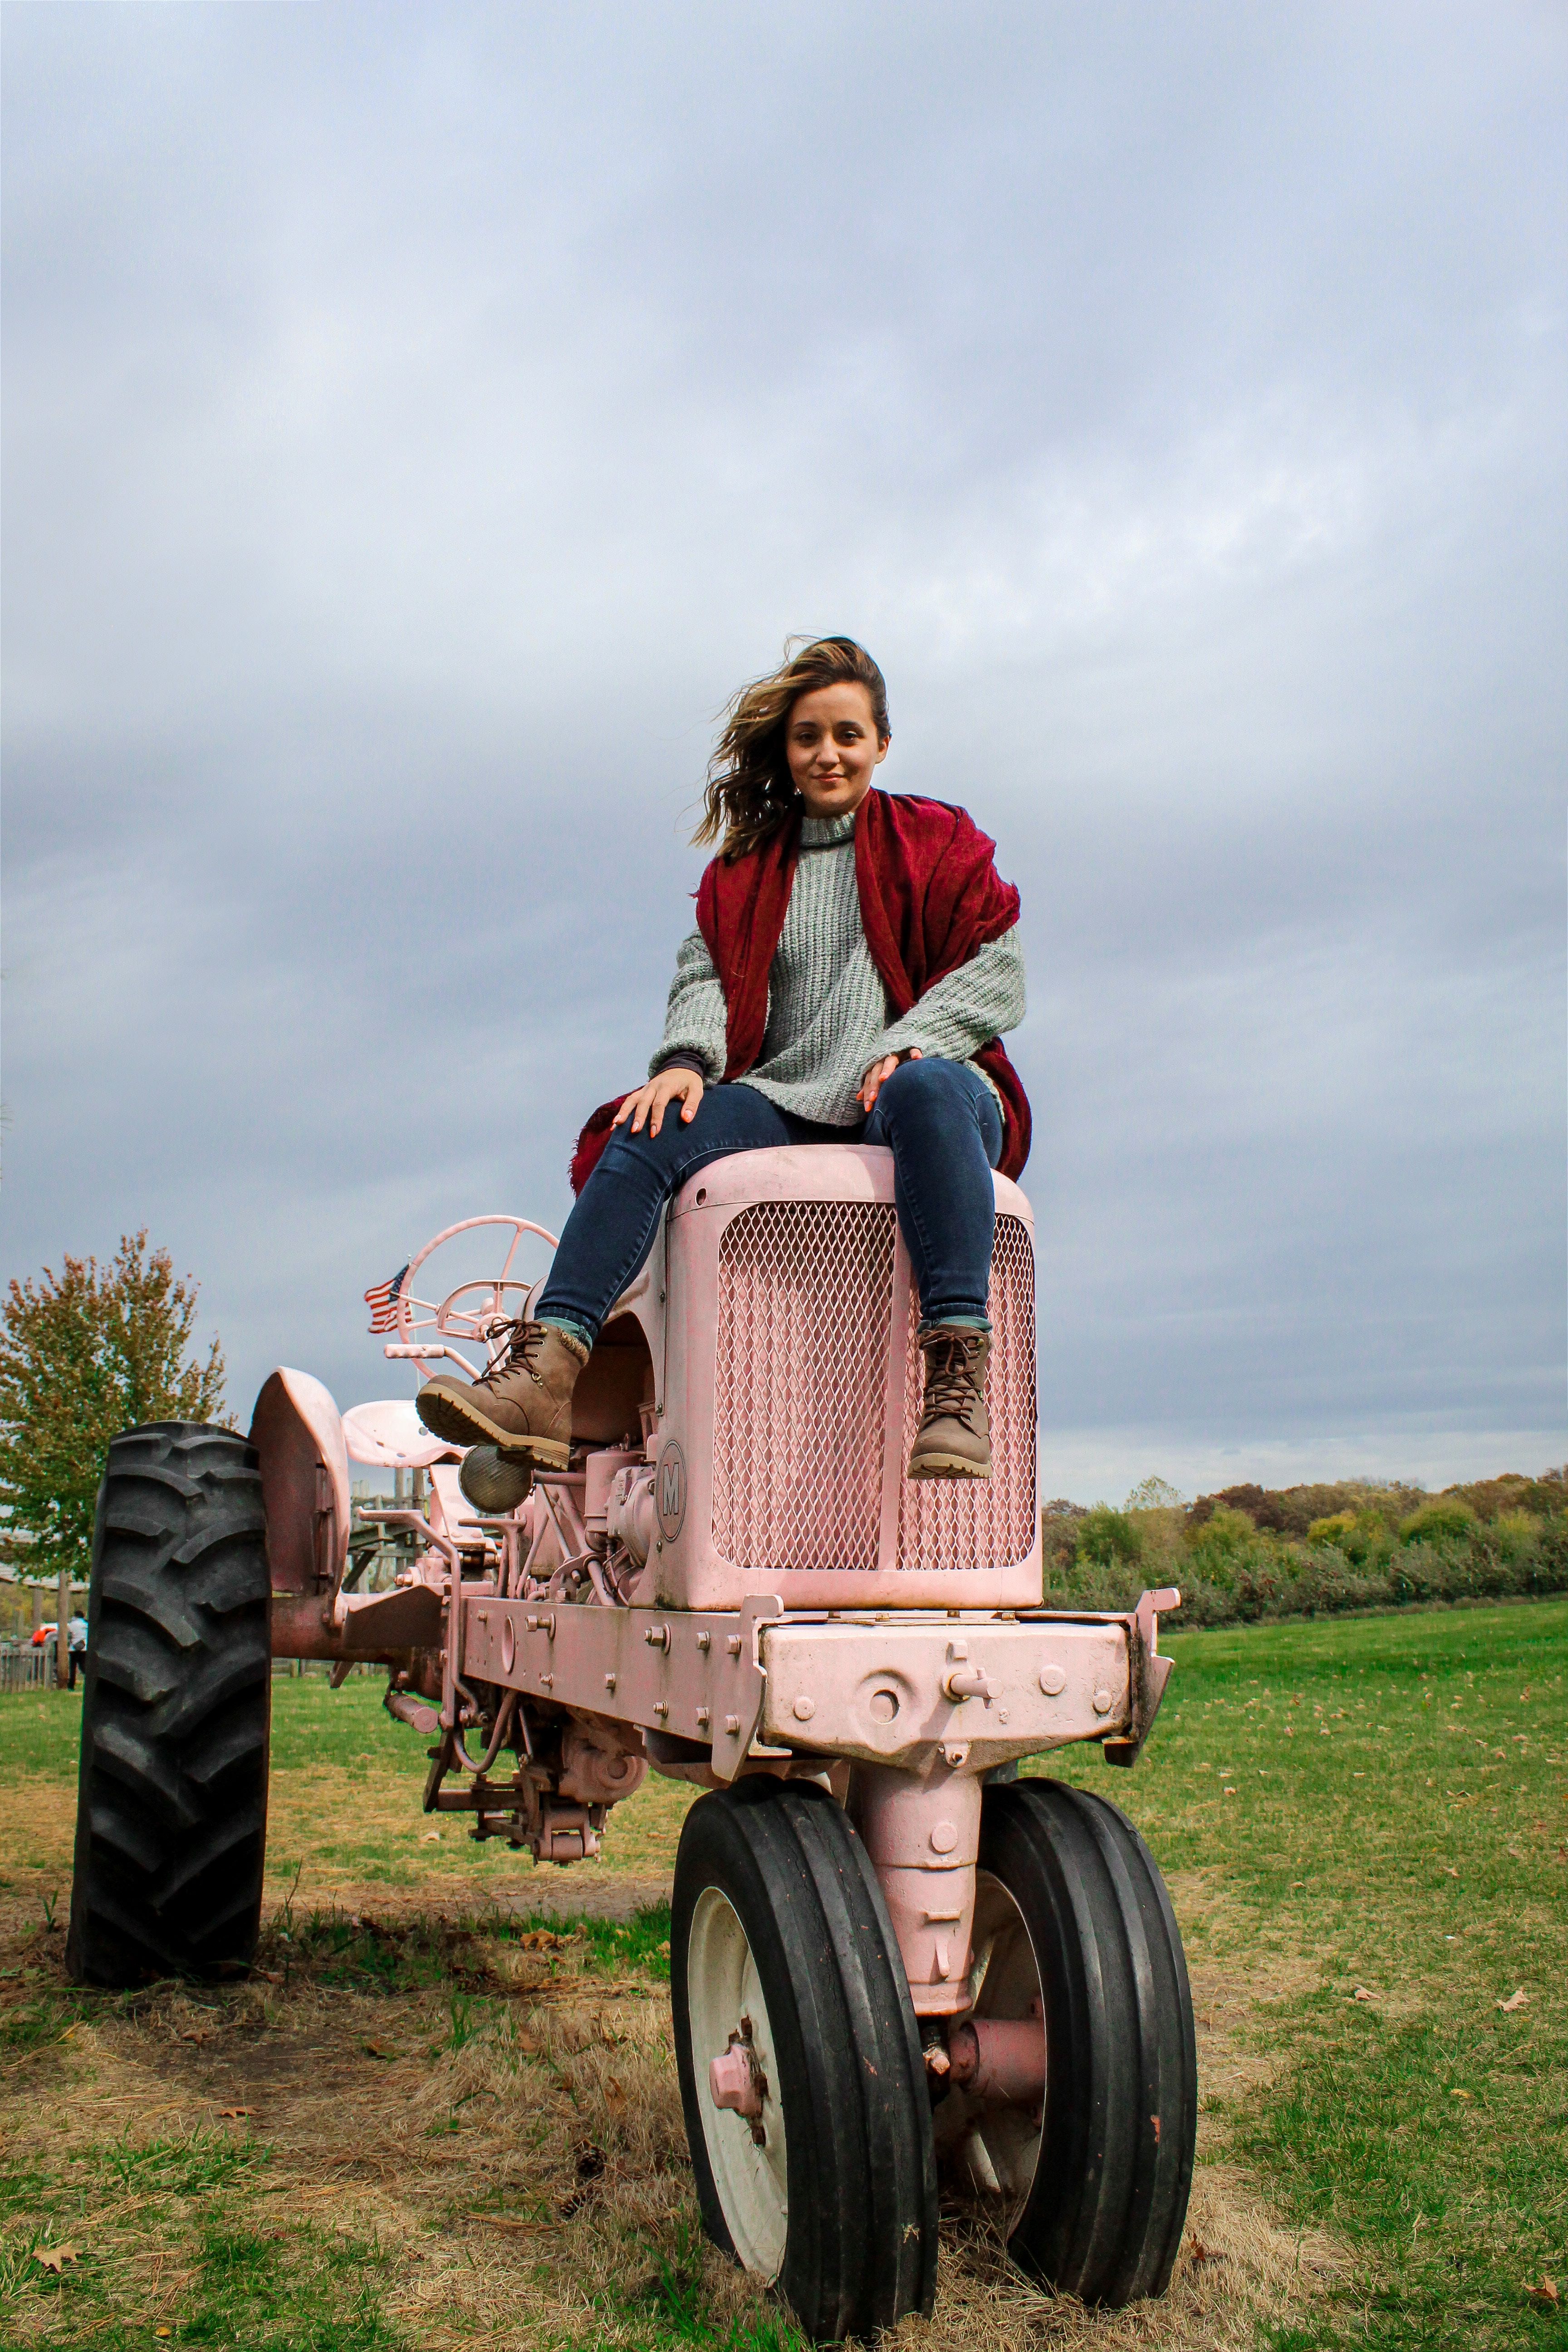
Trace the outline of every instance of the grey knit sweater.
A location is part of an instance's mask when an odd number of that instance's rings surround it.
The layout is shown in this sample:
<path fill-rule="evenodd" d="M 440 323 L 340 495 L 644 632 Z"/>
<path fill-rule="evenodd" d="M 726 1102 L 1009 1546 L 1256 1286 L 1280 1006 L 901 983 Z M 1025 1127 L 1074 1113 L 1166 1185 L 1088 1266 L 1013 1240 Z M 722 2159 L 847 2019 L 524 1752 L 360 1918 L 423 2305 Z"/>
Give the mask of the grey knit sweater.
<path fill-rule="evenodd" d="M 867 1066 L 884 1055 L 918 1046 L 926 1055 L 967 1061 L 984 1042 L 1016 1026 L 1026 1011 L 1025 968 L 1016 926 L 927 991 L 905 1017 L 890 1024 L 884 987 L 871 960 L 861 923 L 854 861 L 855 815 L 803 820 L 800 856 L 782 934 L 771 968 L 768 1016 L 762 1055 L 743 1081 L 797 1116 L 836 1126 L 855 1126 L 863 1116 L 856 1094 Z M 678 1058 L 716 1084 L 726 1063 L 726 1011 L 723 991 L 700 931 L 693 931 L 679 949 L 663 1037 L 648 1068 L 650 1076 Z"/>

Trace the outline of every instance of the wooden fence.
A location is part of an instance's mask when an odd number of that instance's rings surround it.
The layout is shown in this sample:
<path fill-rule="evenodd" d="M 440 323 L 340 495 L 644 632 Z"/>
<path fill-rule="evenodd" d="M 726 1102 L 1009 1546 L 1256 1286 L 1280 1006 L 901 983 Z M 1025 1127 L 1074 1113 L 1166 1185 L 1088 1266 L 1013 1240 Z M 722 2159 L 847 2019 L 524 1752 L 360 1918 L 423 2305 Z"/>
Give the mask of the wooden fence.
<path fill-rule="evenodd" d="M 56 1650 L 53 1641 L 36 1647 L 29 1643 L 20 1646 L 0 1645 L 0 1693 L 52 1686 L 55 1681 Z"/>

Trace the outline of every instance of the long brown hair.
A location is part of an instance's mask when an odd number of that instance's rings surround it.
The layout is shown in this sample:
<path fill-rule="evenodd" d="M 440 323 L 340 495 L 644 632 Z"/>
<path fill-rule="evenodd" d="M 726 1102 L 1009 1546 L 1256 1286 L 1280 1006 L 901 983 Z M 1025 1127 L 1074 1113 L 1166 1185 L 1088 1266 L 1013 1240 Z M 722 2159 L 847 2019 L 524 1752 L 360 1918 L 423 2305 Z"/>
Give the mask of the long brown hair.
<path fill-rule="evenodd" d="M 890 738 L 885 681 L 876 661 L 854 640 L 838 636 L 812 640 L 786 639 L 784 662 L 776 671 L 742 688 L 725 709 L 725 725 L 709 765 L 702 819 L 693 838 L 698 845 L 719 841 L 722 856 L 730 863 L 764 842 L 787 819 L 797 796 L 788 766 L 784 735 L 791 709 L 800 696 L 837 683 L 858 683 L 868 690 L 879 741 Z"/>

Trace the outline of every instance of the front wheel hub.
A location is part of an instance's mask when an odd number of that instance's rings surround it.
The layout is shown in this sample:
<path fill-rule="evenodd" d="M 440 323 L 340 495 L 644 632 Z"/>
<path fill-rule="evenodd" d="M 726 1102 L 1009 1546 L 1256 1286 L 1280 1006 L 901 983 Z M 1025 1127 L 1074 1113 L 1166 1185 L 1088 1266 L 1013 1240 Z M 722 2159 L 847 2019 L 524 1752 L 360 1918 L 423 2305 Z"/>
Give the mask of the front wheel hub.
<path fill-rule="evenodd" d="M 767 2138 L 762 2118 L 769 2087 L 753 2044 L 750 2017 L 742 2019 L 741 2028 L 731 2032 L 728 2049 L 711 2060 L 709 2071 L 710 2094 L 714 2106 L 733 2112 L 749 2123 L 753 2143 L 762 2146 Z"/>

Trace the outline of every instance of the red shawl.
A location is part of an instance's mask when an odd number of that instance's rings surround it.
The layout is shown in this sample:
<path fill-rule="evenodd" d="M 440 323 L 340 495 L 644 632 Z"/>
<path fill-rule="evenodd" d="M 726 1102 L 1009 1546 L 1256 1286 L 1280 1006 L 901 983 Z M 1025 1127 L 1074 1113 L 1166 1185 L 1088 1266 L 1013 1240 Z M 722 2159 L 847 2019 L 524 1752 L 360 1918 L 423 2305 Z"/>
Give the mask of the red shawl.
<path fill-rule="evenodd" d="M 871 958 L 887 992 L 895 1019 L 901 1018 L 928 989 L 1012 928 L 1019 917 L 1019 893 L 995 874 L 993 843 L 962 808 L 916 796 L 893 796 L 873 787 L 858 808 L 855 836 L 856 870 L 862 923 Z M 727 1011 L 727 1081 L 742 1077 L 760 1056 L 766 1024 L 770 971 L 788 907 L 798 854 L 799 812 L 776 835 L 732 864 L 715 858 L 703 874 L 697 898 L 698 922 L 724 990 Z M 1005 1127 L 1001 1172 L 1016 1179 L 1028 1156 L 1032 1121 L 1026 1094 L 999 1039 L 993 1038 L 973 1057 L 1002 1096 Z M 570 1170 L 574 1191 L 580 1192 L 607 1139 L 618 1101 L 597 1109 L 583 1129 Z"/>

